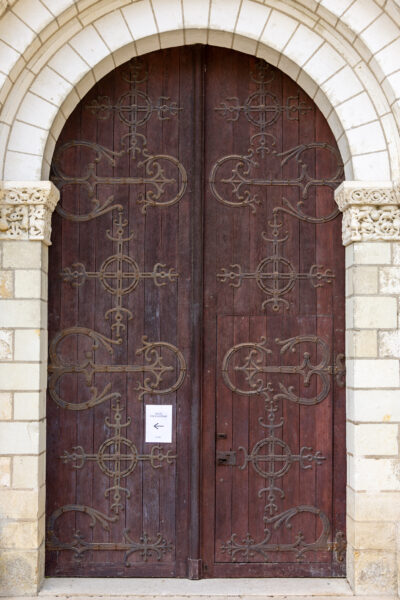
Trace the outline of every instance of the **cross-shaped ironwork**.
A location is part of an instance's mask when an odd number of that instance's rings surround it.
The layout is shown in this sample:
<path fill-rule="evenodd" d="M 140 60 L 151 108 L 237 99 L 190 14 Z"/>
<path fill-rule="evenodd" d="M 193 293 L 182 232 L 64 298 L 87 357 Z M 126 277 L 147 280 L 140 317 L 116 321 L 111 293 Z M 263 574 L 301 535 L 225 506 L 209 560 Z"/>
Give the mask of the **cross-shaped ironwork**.
<path fill-rule="evenodd" d="M 224 267 L 217 275 L 218 280 L 222 282 L 229 282 L 232 287 L 240 287 L 245 279 L 255 279 L 258 286 L 268 297 L 261 305 L 264 310 L 269 304 L 275 312 L 279 311 L 282 304 L 289 310 L 289 302 L 283 296 L 289 293 L 298 280 L 308 280 L 313 287 L 320 287 L 326 283 L 331 283 L 335 276 L 332 270 L 313 263 L 308 272 L 296 272 L 291 262 L 280 254 L 279 245 L 285 243 L 288 239 L 288 233 L 279 238 L 282 222 L 278 221 L 277 213 L 274 212 L 273 220 L 269 222 L 272 238 L 268 237 L 267 232 L 262 232 L 263 240 L 272 244 L 272 253 L 261 261 L 254 272 L 243 271 L 241 265 L 237 264 L 230 265 L 230 270 Z"/>
<path fill-rule="evenodd" d="M 304 101 L 300 101 L 298 96 L 292 96 L 288 97 L 285 105 L 280 104 L 277 97 L 272 91 L 267 89 L 267 85 L 274 79 L 274 72 L 268 64 L 261 60 L 257 62 L 256 69 L 251 76 L 252 80 L 257 83 L 257 90 L 251 93 L 242 104 L 238 97 L 228 97 L 214 110 L 220 113 L 229 121 L 237 121 L 242 113 L 253 126 L 258 128 L 259 132 L 250 137 L 250 144 L 258 143 L 256 150 L 262 156 L 268 152 L 268 138 L 275 138 L 270 134 L 266 134 L 266 128 L 270 126 L 277 121 L 281 113 L 285 113 L 289 120 L 298 120 L 298 115 L 306 112 L 312 110 L 311 106 L 307 106 Z"/>
<path fill-rule="evenodd" d="M 175 117 L 182 108 L 178 106 L 177 102 L 172 101 L 170 97 L 160 96 L 157 100 L 155 104 L 145 91 L 138 89 L 138 85 L 147 81 L 148 75 L 144 62 L 140 57 L 129 61 L 121 77 L 130 85 L 130 90 L 121 95 L 114 105 L 109 96 L 100 96 L 86 105 L 86 108 L 100 119 L 105 121 L 113 113 L 117 114 L 120 120 L 124 123 L 132 127 L 134 131 L 149 120 L 153 114 L 156 114 L 159 120 L 166 120 L 171 117 Z"/>
<path fill-rule="evenodd" d="M 262 426 L 269 428 L 269 433 L 268 437 L 262 439 L 257 442 L 249 454 L 243 446 L 239 448 L 244 454 L 243 464 L 238 467 L 242 470 L 245 469 L 248 463 L 252 464 L 254 470 L 262 477 L 268 479 L 268 485 L 258 491 L 258 495 L 265 493 L 267 494 L 267 503 L 265 507 L 265 513 L 272 515 L 278 510 L 275 500 L 277 492 L 283 499 L 285 496 L 284 491 L 276 485 L 275 480 L 283 477 L 289 470 L 294 463 L 298 462 L 301 469 L 310 469 L 314 461 L 318 466 L 326 459 L 319 451 L 313 452 L 311 447 L 304 446 L 300 448 L 299 454 L 293 454 L 289 446 L 281 439 L 275 436 L 274 431 L 276 426 L 271 418 L 270 423 L 266 424 L 259 421 Z M 265 410 L 274 411 L 274 406 L 271 402 Z M 278 423 L 279 428 L 283 423 Z"/>
<path fill-rule="evenodd" d="M 156 263 L 151 272 L 142 272 L 137 263 L 133 258 L 124 253 L 124 244 L 130 241 L 134 234 L 124 237 L 124 228 L 128 225 L 128 221 L 124 219 L 121 209 L 113 223 L 117 226 L 115 238 L 109 229 L 106 233 L 107 238 L 117 243 L 117 249 L 116 253 L 106 258 L 100 267 L 99 271 L 87 271 L 85 265 L 81 263 L 75 263 L 70 267 L 65 267 L 61 273 L 62 279 L 75 287 L 83 285 L 87 279 L 97 279 L 108 293 L 115 297 L 116 306 L 106 311 L 105 318 L 109 319 L 113 315 L 112 331 L 116 332 L 117 338 L 121 340 L 121 333 L 125 328 L 123 321 L 124 315 L 130 320 L 133 316 L 132 311 L 122 306 L 123 296 L 129 294 L 135 290 L 141 279 L 152 279 L 157 288 L 163 286 L 168 282 L 172 282 L 180 276 L 173 267 L 168 269 L 164 263 Z"/>
<path fill-rule="evenodd" d="M 131 494 L 128 488 L 121 486 L 121 480 L 128 477 L 135 469 L 139 461 L 147 461 L 155 469 L 161 468 L 164 462 L 171 464 L 177 457 L 171 449 L 166 452 L 159 446 L 153 446 L 149 454 L 139 454 L 136 445 L 130 440 L 122 435 L 122 429 L 127 428 L 131 423 L 131 417 L 127 418 L 126 422 L 122 423 L 122 409 L 118 398 L 112 409 L 114 413 L 114 423 L 106 416 L 105 421 L 106 426 L 114 431 L 114 435 L 103 442 L 96 453 L 86 453 L 82 446 L 73 447 L 71 452 L 67 451 L 60 457 L 64 464 L 71 463 L 74 469 L 82 469 L 86 463 L 91 461 L 96 463 L 104 474 L 113 479 L 113 485 L 105 490 L 105 498 L 113 492 L 111 510 L 117 515 L 122 509 L 121 496 L 123 492 L 128 499 Z"/>

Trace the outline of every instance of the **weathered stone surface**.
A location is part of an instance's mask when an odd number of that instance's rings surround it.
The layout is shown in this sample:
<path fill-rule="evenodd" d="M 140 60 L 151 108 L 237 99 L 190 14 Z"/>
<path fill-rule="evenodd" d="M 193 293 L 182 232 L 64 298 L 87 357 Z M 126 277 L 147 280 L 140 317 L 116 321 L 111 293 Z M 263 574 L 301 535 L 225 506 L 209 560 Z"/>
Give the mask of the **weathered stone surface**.
<path fill-rule="evenodd" d="M 373 266 L 359 265 L 352 268 L 348 274 L 352 281 L 353 294 L 373 294 L 378 293 L 378 266 Z"/>
<path fill-rule="evenodd" d="M 346 335 L 346 358 L 372 358 L 378 356 L 377 334 L 377 330 L 349 330 Z"/>
<path fill-rule="evenodd" d="M 379 332 L 379 355 L 382 357 L 387 357 L 400 358 L 400 330 L 393 331 L 385 331 Z"/>
<path fill-rule="evenodd" d="M 398 454 L 398 440 L 399 428 L 397 424 L 393 424 L 385 423 L 381 424 L 377 423 L 371 424 L 358 424 L 348 423 L 347 428 L 347 445 L 348 451 L 355 455 L 362 455 L 366 456 L 377 455 L 384 455 L 393 456 Z"/>
<path fill-rule="evenodd" d="M 18 490 L 8 490 L 0 491 L 0 515 L 3 515 L 10 519 L 35 519 L 42 515 L 43 509 L 42 503 L 38 493 L 34 491 Z"/>
<path fill-rule="evenodd" d="M 0 329 L 0 360 L 11 360 L 13 357 L 13 331 L 8 329 Z"/>
<path fill-rule="evenodd" d="M 374 296 L 358 296 L 353 298 L 353 302 L 354 312 L 353 316 L 354 328 L 365 329 L 383 328 L 392 329 L 397 328 L 397 301 L 395 297 L 389 296 Z"/>
<path fill-rule="evenodd" d="M 363 550 L 353 549 L 354 563 L 354 590 L 356 594 L 371 594 L 376 593 L 377 595 L 392 594 L 397 593 L 397 577 L 396 554 L 392 552 L 369 550 Z"/>
<path fill-rule="evenodd" d="M 13 488 L 30 489 L 38 489 L 44 482 L 41 476 L 42 481 L 39 481 L 39 467 L 42 472 L 43 455 L 38 456 L 13 456 Z"/>
<path fill-rule="evenodd" d="M 13 275 L 12 271 L 0 271 L 0 298 L 13 298 Z"/>
<path fill-rule="evenodd" d="M 398 493 L 394 492 L 377 493 L 375 492 L 356 492 L 349 488 L 347 489 L 347 509 L 348 513 L 351 517 L 364 522 L 376 522 L 378 514 L 381 522 L 381 523 L 392 522 L 400 522 L 400 503 L 398 500 Z"/>
<path fill-rule="evenodd" d="M 20 550 L 16 551 L 0 551 L 0 578 L 1 584 L 0 593 L 5 596 L 8 595 L 12 596 L 19 595 L 35 594 L 37 592 L 39 579 L 38 578 L 39 573 L 38 564 L 38 553 L 34 551 L 27 551 Z"/>
<path fill-rule="evenodd" d="M 0 421 L 9 420 L 12 418 L 12 394 L 9 392 L 0 392 Z"/>
<path fill-rule="evenodd" d="M 39 521 L 23 521 L 7 519 L 1 522 L 1 539 L 2 549 L 13 549 L 36 550 L 43 541 L 45 527 L 43 515 Z"/>
<path fill-rule="evenodd" d="M 11 481 L 11 457 L 0 457 L 0 488 L 6 488 L 10 487 Z"/>
<path fill-rule="evenodd" d="M 396 549 L 396 526 L 394 522 L 387 522 L 383 523 L 379 521 L 358 522 L 348 517 L 347 522 L 347 541 L 356 548 L 360 550 L 366 549 L 383 550 L 388 551 L 392 549 L 393 553 Z M 375 515 L 376 519 L 380 513 L 376 513 Z"/>
<path fill-rule="evenodd" d="M 364 389 L 362 390 L 347 390 L 347 415 L 350 420 L 361 422 L 380 422 L 384 423 L 395 422 L 400 422 L 400 395 L 397 389 L 388 390 L 378 389 Z"/>
<path fill-rule="evenodd" d="M 384 294 L 400 294 L 400 267 L 381 267 L 379 275 L 379 282 L 380 292 Z"/>

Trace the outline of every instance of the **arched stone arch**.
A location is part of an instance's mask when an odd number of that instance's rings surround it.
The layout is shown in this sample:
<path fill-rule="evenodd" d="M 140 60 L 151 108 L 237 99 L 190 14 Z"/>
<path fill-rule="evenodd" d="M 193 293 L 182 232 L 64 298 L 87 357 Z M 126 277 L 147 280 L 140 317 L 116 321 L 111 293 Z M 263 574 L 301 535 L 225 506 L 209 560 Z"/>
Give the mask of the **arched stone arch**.
<path fill-rule="evenodd" d="M 111 7 L 109 2 L 98 2 L 70 19 L 34 52 L 16 80 L 4 103 L 2 111 L 4 156 L 3 179 L 34 179 L 47 178 L 54 144 L 65 120 L 84 93 L 100 78 L 120 63 L 135 55 L 173 45 L 197 43 L 208 43 L 232 48 L 260 56 L 278 67 L 297 81 L 314 100 L 326 117 L 335 135 L 345 163 L 347 179 L 372 180 L 397 178 L 400 163 L 397 126 L 388 99 L 380 86 L 372 67 L 379 72 L 379 59 L 367 65 L 366 59 L 371 57 L 367 44 L 371 37 L 367 30 L 385 20 L 390 35 L 379 43 L 390 40 L 394 23 L 378 6 L 366 12 L 345 10 L 339 26 L 333 23 L 334 8 L 315 3 L 314 10 L 306 9 L 300 4 L 295 8 L 286 2 L 260 4 L 251 0 L 229 2 L 223 0 L 198 3 L 187 0 L 182 4 L 176 0 L 166 3 L 159 0 L 140 0 L 134 3 L 118 0 Z M 33 21 L 37 28 L 48 29 L 51 23 L 47 14 Z M 11 13 L 4 14 L 2 22 L 21 14 L 20 2 L 16 2 Z M 374 50 L 380 47 L 370 41 Z"/>

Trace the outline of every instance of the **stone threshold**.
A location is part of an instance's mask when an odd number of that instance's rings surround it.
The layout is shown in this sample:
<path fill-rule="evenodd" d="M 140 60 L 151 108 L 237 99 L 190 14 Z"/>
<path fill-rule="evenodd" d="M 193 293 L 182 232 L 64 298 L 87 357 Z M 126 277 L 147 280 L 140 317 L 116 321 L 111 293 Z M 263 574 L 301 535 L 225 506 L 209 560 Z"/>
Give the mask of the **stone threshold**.
<path fill-rule="evenodd" d="M 355 597 L 346 579 L 320 578 L 282 578 L 260 579 L 256 578 L 238 579 L 206 579 L 197 581 L 182 579 L 139 578 L 47 578 L 37 596 L 24 597 L 24 600 L 32 599 L 55 600 L 76 600 L 114 598 L 121 600 L 169 600 L 183 598 L 193 600 L 263 600 L 270 598 L 277 600 L 310 600 L 308 599 L 344 600 Z M 360 600 L 377 600 L 377 596 L 359 596 Z M 384 596 L 384 600 L 391 600 L 394 596 Z M 18 600 L 15 597 L 9 600 Z"/>
<path fill-rule="evenodd" d="M 285 596 L 354 596 L 346 579 L 322 578 L 277 578 L 263 579 L 259 578 L 211 579 L 194 580 L 161 578 L 47 578 L 38 596 L 45 598 L 51 596 L 94 596 L 157 597 L 170 598 L 193 596 L 203 597 L 214 596 L 224 597 Z"/>
<path fill-rule="evenodd" d="M 353 593 L 346 579 L 322 578 L 279 578 L 262 579 L 258 578 L 234 579 L 205 579 L 196 581 L 185 579 L 148 578 L 46 578 L 38 597 L 48 600 L 52 598 L 70 598 L 99 597 L 138 598 L 142 599 L 150 598 L 154 599 L 189 598 L 207 599 L 214 598 L 248 598 L 253 600 L 270 597 L 282 598 L 293 597 L 297 600 L 313 597 L 326 597 L 331 599 L 353 597 Z"/>

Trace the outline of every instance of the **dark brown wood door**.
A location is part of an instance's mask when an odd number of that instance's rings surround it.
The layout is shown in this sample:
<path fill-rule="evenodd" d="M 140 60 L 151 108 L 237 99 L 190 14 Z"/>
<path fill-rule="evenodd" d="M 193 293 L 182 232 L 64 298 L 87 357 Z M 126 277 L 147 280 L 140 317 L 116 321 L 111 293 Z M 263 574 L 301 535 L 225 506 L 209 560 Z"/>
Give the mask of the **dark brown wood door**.
<path fill-rule="evenodd" d="M 55 218 L 50 260 L 47 504 L 47 574 L 62 576 L 214 577 L 227 576 L 336 576 L 344 573 L 343 552 L 345 469 L 343 369 L 344 327 L 344 258 L 333 190 L 344 177 L 335 141 L 321 113 L 293 81 L 265 63 L 232 51 L 212 48 L 189 47 L 156 52 L 121 66 L 98 83 L 71 114 L 56 146 L 51 175 L 62 194 Z"/>
<path fill-rule="evenodd" d="M 203 461 L 202 481 L 203 497 L 202 533 L 204 568 L 207 576 L 333 576 L 345 573 L 342 553 L 332 552 L 331 541 L 341 541 L 344 528 L 345 475 L 343 359 L 344 343 L 344 254 L 341 245 L 341 221 L 331 191 L 344 174 L 334 138 L 321 114 L 307 95 L 288 77 L 261 61 L 224 50 L 208 49 L 205 97 L 205 168 L 209 179 L 205 197 Z"/>
<path fill-rule="evenodd" d="M 194 390 L 191 304 L 193 300 L 190 231 L 194 193 L 188 181 L 193 179 L 193 118 L 194 96 L 192 51 L 170 50 L 122 65 L 95 86 L 69 118 L 56 147 L 53 163 L 53 181 L 60 187 L 62 198 L 54 219 L 54 244 L 51 251 L 49 328 L 50 342 L 48 420 L 47 571 L 49 575 L 99 576 L 186 576 L 189 548 L 190 400 Z M 172 438 L 170 443 L 147 442 L 145 410 L 148 405 L 172 406 Z"/>

